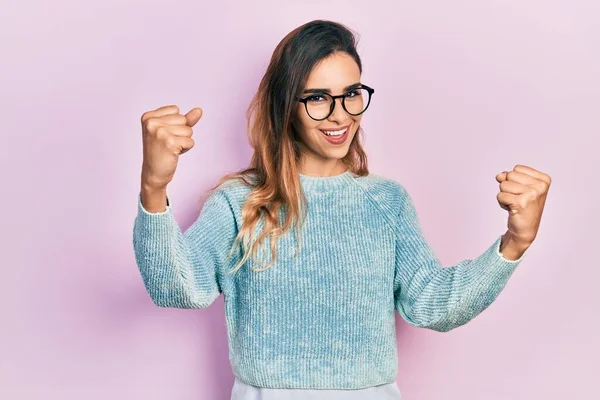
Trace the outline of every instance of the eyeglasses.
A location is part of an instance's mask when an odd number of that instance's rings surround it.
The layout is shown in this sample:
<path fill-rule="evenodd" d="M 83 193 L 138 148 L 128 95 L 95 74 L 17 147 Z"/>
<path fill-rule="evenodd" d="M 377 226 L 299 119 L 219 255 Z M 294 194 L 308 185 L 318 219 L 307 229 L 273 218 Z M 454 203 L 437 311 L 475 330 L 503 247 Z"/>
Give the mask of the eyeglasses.
<path fill-rule="evenodd" d="M 335 99 L 341 98 L 342 107 L 348 113 L 353 116 L 359 115 L 365 112 L 370 103 L 372 94 L 374 93 L 374 89 L 361 84 L 360 87 L 350 90 L 344 94 L 333 96 L 325 92 L 312 94 L 301 98 L 297 98 L 298 101 L 304 103 L 307 114 L 314 120 L 319 121 L 326 119 L 332 114 L 335 107 Z"/>

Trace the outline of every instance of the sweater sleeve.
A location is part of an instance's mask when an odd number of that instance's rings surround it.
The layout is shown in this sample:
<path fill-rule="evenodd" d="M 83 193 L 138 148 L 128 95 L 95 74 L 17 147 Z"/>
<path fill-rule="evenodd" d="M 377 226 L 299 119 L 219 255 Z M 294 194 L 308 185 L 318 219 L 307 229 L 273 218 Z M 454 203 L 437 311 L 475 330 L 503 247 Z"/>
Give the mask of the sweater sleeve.
<path fill-rule="evenodd" d="M 404 187 L 400 185 L 399 214 L 397 215 L 396 232 L 397 241 L 395 258 L 394 297 L 395 308 L 409 324 L 442 332 L 448 331 L 467 323 L 484 310 L 495 300 L 522 259 L 524 254 L 517 260 L 506 260 L 499 251 L 502 235 L 497 238 L 492 245 L 476 258 L 463 260 L 455 265 L 444 267 L 424 237 L 412 199 Z"/>
<path fill-rule="evenodd" d="M 138 210 L 133 229 L 133 244 L 136 261 L 148 294 L 157 306 L 179 308 L 204 308 L 212 304 L 222 291 L 221 286 L 222 271 L 236 258 L 228 258 L 237 230 L 233 213 L 225 195 L 217 190 L 209 196 L 195 221 L 184 233 L 174 218 L 172 208 L 168 204 L 165 211 L 152 213 L 145 209 L 141 200 L 141 193 L 138 194 Z"/>

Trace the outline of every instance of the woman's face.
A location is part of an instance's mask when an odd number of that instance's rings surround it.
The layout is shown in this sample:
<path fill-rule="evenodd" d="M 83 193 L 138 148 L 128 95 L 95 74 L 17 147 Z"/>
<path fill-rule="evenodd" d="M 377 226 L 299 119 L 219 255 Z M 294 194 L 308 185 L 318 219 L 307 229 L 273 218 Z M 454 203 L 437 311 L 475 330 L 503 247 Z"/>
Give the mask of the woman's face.
<path fill-rule="evenodd" d="M 316 121 L 309 116 L 302 101 L 297 103 L 297 119 L 296 128 L 300 136 L 302 153 L 302 170 L 318 172 L 324 168 L 332 172 L 345 170 L 340 160 L 347 154 L 350 145 L 358 129 L 363 114 L 354 116 L 344 111 L 340 98 L 335 100 L 335 107 L 332 114 L 324 120 Z M 303 93 L 299 97 L 305 97 L 311 94 L 319 94 L 311 91 L 317 89 L 324 89 L 326 93 L 333 95 L 339 95 L 347 92 L 350 86 L 360 83 L 360 70 L 353 58 L 344 52 L 339 52 L 330 56 L 314 67 L 309 76 Z M 332 142 L 341 136 L 326 136 L 326 131 L 339 131 L 347 128 L 346 138 L 342 143 Z M 313 99 L 313 107 L 319 107 L 318 102 L 325 99 L 317 97 Z"/>

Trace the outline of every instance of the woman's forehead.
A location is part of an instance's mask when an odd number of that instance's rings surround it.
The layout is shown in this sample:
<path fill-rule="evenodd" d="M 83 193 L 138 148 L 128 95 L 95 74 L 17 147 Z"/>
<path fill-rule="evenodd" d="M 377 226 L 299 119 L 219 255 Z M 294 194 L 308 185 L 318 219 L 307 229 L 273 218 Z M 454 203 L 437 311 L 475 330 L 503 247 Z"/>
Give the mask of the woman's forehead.
<path fill-rule="evenodd" d="M 357 64 L 352 57 L 344 53 L 336 53 L 317 64 L 310 73 L 305 86 L 305 90 L 314 89 L 328 89 L 333 93 L 338 92 L 342 92 L 350 86 L 360 81 L 360 71 Z"/>

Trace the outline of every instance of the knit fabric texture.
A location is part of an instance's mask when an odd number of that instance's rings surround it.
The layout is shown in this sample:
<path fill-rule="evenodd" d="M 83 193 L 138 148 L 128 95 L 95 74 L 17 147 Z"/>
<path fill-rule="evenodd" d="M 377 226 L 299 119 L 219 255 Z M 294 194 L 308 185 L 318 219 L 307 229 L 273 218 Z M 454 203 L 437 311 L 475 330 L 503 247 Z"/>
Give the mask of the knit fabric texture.
<path fill-rule="evenodd" d="M 276 264 L 264 271 L 253 271 L 249 267 L 263 267 L 251 258 L 236 273 L 226 273 L 240 260 L 241 248 L 229 259 L 229 252 L 242 221 L 241 209 L 251 189 L 236 181 L 228 181 L 211 193 L 193 224 L 183 233 L 175 219 L 169 202 L 164 212 L 150 213 L 144 207 L 138 194 L 138 209 L 133 228 L 133 242 L 136 261 L 147 291 L 157 307 L 202 308 L 210 306 L 220 294 L 224 295 L 230 361 L 234 375 L 246 383 L 260 387 L 310 389 L 357 389 L 394 382 L 397 374 L 397 353 L 394 310 L 411 325 L 442 332 L 454 329 L 473 319 L 495 300 L 522 259 L 508 260 L 499 252 L 502 234 L 476 258 L 464 260 L 452 266 L 443 266 L 424 236 L 411 197 L 400 183 L 376 174 L 359 177 L 348 171 L 328 178 L 300 175 L 302 189 L 307 199 L 307 217 L 301 231 L 301 252 L 297 252 L 297 232 L 289 231 L 278 240 Z M 262 255 L 270 255 L 270 238 L 268 248 Z"/>

